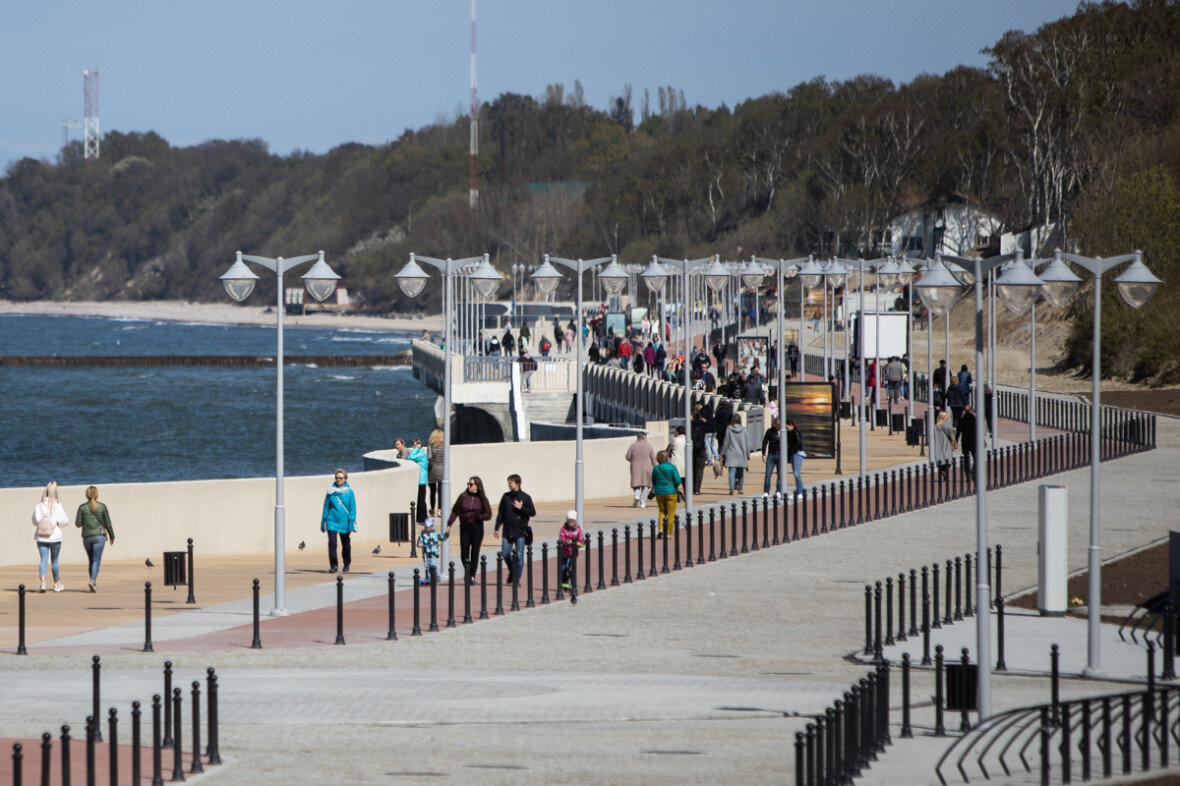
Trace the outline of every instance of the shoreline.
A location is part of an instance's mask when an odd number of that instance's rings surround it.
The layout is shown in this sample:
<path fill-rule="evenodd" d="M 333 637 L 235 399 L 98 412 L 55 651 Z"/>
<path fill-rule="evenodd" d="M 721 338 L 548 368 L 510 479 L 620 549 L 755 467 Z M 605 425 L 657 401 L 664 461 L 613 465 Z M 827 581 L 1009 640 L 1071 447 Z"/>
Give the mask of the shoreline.
<path fill-rule="evenodd" d="M 127 301 L 109 302 L 87 301 L 42 301 L 20 302 L 0 300 L 0 316 L 65 316 L 139 320 L 175 323 L 196 323 L 226 325 L 275 326 L 276 318 L 273 306 L 243 306 L 230 303 L 196 303 L 184 301 Z M 443 327 L 441 314 L 432 314 L 419 317 L 392 317 L 318 312 L 300 316 L 288 315 L 284 317 L 284 327 L 323 327 L 395 332 L 439 331 Z"/>

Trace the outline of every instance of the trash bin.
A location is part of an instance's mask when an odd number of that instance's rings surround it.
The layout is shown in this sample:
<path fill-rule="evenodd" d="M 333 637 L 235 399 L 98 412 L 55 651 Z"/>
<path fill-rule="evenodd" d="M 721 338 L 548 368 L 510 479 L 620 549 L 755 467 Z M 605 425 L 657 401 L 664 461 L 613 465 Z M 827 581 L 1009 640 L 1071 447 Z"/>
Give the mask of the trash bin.
<path fill-rule="evenodd" d="M 912 418 L 907 429 L 907 445 L 919 445 L 924 432 L 925 421 L 921 418 Z"/>
<path fill-rule="evenodd" d="M 891 413 L 892 425 L 891 427 L 893 432 L 901 432 L 905 427 L 905 413 Z"/>
<path fill-rule="evenodd" d="M 183 586 L 187 584 L 186 568 L 187 552 L 183 551 L 163 552 L 164 586 Z"/>
<path fill-rule="evenodd" d="M 389 542 L 405 542 L 409 540 L 409 513 L 389 513 Z"/>
<path fill-rule="evenodd" d="M 945 667 L 946 671 L 946 704 L 945 709 L 949 711 L 960 711 L 964 709 L 971 711 L 977 710 L 978 664 L 947 663 Z"/>
<path fill-rule="evenodd" d="M 851 402 L 847 401 L 841 401 L 839 404 L 839 417 L 842 419 L 846 419 L 851 417 Z"/>
<path fill-rule="evenodd" d="M 888 426 L 888 421 L 887 419 L 889 414 L 887 410 L 883 409 L 875 409 L 875 426 L 884 428 Z"/>

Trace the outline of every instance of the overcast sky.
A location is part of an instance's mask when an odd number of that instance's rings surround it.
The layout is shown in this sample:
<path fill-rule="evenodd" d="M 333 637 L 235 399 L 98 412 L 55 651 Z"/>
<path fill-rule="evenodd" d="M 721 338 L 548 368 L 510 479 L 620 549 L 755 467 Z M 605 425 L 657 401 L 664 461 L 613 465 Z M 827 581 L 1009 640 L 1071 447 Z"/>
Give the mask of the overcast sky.
<path fill-rule="evenodd" d="M 4 167 L 24 156 L 54 159 L 63 140 L 62 120 L 83 115 L 82 69 L 99 70 L 101 131 L 156 131 L 174 145 L 191 145 L 213 138 L 262 138 L 276 154 L 301 149 L 322 153 L 344 142 L 382 143 L 405 131 L 466 112 L 469 93 L 470 0 L 312 2 L 308 0 L 106 0 L 37 0 L 6 4 L 0 62 L 0 160 Z M 1030 30 L 1073 12 L 1077 0 L 806 0 L 597 0 L 478 0 L 479 96 L 487 101 L 506 91 L 540 96 L 548 83 L 583 84 L 586 103 L 601 109 L 631 83 L 638 111 L 643 90 L 669 84 L 684 92 L 688 105 L 730 105 L 822 75 L 835 80 L 872 72 L 903 83 L 921 72 L 942 73 L 959 64 L 986 65 L 981 51 L 1010 29 Z"/>

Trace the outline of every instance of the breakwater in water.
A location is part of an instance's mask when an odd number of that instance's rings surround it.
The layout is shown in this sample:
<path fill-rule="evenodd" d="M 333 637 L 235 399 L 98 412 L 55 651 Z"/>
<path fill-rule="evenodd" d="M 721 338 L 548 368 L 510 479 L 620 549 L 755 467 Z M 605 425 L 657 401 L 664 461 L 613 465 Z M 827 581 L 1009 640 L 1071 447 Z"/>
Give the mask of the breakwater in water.
<path fill-rule="evenodd" d="M 54 367 L 59 368 L 82 367 L 238 367 L 242 368 L 275 367 L 274 356 L 163 355 L 20 355 L 16 356 L 0 356 L 0 367 Z M 288 355 L 284 357 L 285 365 L 306 365 L 319 367 L 366 368 L 386 366 L 410 366 L 410 356 L 407 351 L 396 355 Z"/>

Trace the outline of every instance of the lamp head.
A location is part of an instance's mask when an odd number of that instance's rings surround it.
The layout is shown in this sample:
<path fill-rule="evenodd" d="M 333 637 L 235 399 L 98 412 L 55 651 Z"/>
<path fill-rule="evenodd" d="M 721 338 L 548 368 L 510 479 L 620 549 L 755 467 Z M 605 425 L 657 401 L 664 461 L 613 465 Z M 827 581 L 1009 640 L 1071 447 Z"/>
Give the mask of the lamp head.
<path fill-rule="evenodd" d="M 1062 258 L 1061 251 L 1057 249 L 1054 254 L 1054 259 L 1044 271 L 1039 276 L 1043 284 L 1043 293 L 1047 301 L 1055 307 L 1060 307 L 1070 300 L 1080 285 L 1081 279 L 1069 269 Z"/>
<path fill-rule="evenodd" d="M 235 302 L 241 302 L 246 299 L 253 290 L 256 282 L 259 277 L 248 268 L 242 259 L 242 255 L 239 250 L 236 254 L 235 261 L 227 271 L 220 278 L 227 293 Z"/>
<path fill-rule="evenodd" d="M 608 295 L 614 296 L 620 294 L 629 279 L 629 275 L 617 261 L 617 259 L 612 255 L 611 262 L 602 271 L 598 273 L 598 277 L 602 284 Z"/>
<path fill-rule="evenodd" d="M 1140 308 L 1153 296 L 1161 281 L 1142 262 L 1142 251 L 1135 251 L 1135 261 L 1114 280 L 1123 300 L 1136 309 Z"/>
<path fill-rule="evenodd" d="M 649 265 L 640 275 L 640 276 L 649 290 L 654 293 L 658 293 L 662 291 L 665 286 L 669 276 L 669 272 L 653 257 L 652 261 Z"/>
<path fill-rule="evenodd" d="M 324 259 L 324 253 L 321 249 L 318 253 L 318 259 L 306 273 L 301 277 L 308 291 L 316 301 L 322 302 L 328 298 L 335 289 L 340 278 L 330 267 Z"/>
<path fill-rule="evenodd" d="M 477 294 L 482 298 L 487 299 L 494 294 L 503 276 L 496 271 L 485 254 L 484 258 L 469 275 Z"/>
<path fill-rule="evenodd" d="M 415 261 L 413 252 L 411 253 L 408 263 L 394 276 L 397 283 L 402 292 L 411 299 L 417 297 L 422 291 L 429 276 Z"/>
<path fill-rule="evenodd" d="M 541 293 L 547 296 L 554 292 L 558 283 L 563 276 L 552 264 L 546 254 L 542 265 L 535 271 L 530 276 Z"/>

